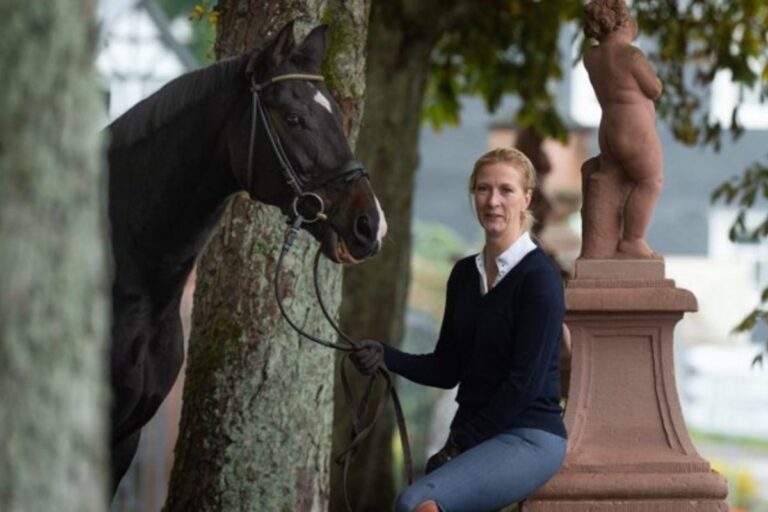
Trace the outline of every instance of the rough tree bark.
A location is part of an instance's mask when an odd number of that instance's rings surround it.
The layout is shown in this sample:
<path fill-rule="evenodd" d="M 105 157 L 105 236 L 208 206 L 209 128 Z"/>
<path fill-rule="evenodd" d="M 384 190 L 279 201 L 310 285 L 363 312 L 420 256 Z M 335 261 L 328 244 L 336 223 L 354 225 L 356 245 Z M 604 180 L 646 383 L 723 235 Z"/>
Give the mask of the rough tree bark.
<path fill-rule="evenodd" d="M 403 336 L 407 294 L 410 276 L 412 198 L 418 159 L 418 145 L 423 103 L 430 66 L 430 54 L 445 23 L 450 23 L 465 2 L 459 2 L 449 8 L 439 2 L 423 1 L 419 2 L 373 2 L 369 27 L 365 114 L 358 144 L 358 157 L 368 168 L 388 221 L 388 236 L 381 253 L 364 265 L 347 268 L 344 274 L 342 316 L 342 328 L 355 338 L 371 338 L 399 347 Z M 349 488 L 354 490 L 350 497 L 355 511 L 390 510 L 395 496 L 395 474 L 393 469 L 392 440 L 395 419 L 389 414 L 383 416 L 367 441 L 361 446 L 349 471 Z M 338 453 L 349 442 L 350 420 L 341 396 L 341 385 L 337 376 L 334 415 L 334 453 Z M 344 510 L 344 502 L 341 467 L 332 467 L 332 485 L 331 510 Z M 366 381 L 352 370 L 350 376 L 353 388 L 361 389 Z"/>
<path fill-rule="evenodd" d="M 328 507 L 333 391 L 333 352 L 301 339 L 281 318 L 270 286 L 286 223 L 277 209 L 256 204 L 241 196 L 235 197 L 199 263 L 180 433 L 166 511 L 220 510 L 257 511 L 320 511 Z M 366 38 L 368 10 L 366 0 L 321 0 L 265 2 L 254 0 L 219 0 L 220 24 L 216 47 L 219 57 L 244 52 L 292 19 L 297 19 L 298 40 L 320 21 L 331 25 L 323 73 L 344 111 L 351 140 L 355 138 L 359 124 L 364 88 L 364 42 Z M 335 338 L 315 302 L 311 278 L 312 261 L 317 245 L 307 234 L 300 235 L 286 261 L 283 277 L 286 307 L 306 329 L 326 339 Z M 324 261 L 320 280 L 330 309 L 335 312 L 340 302 L 342 270 Z"/>
<path fill-rule="evenodd" d="M 87 0 L 73 2 L 41 1 L 4 4 L 0 18 L 0 227 L 0 510 L 11 512 L 43 510 L 72 511 L 95 511 L 107 508 L 106 473 L 106 436 L 107 390 L 105 368 L 108 319 L 104 189 L 99 162 L 99 95 L 92 61 L 95 41 L 94 2 Z"/>

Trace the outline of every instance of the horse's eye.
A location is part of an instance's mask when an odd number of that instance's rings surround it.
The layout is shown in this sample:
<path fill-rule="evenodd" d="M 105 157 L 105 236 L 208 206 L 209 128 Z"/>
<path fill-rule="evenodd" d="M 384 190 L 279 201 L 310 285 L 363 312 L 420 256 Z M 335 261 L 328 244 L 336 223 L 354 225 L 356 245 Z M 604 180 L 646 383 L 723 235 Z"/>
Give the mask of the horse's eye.
<path fill-rule="evenodd" d="M 290 113 L 286 114 L 285 119 L 287 123 L 288 124 L 292 126 L 296 126 L 301 124 L 301 118 L 298 114 L 294 113 Z"/>

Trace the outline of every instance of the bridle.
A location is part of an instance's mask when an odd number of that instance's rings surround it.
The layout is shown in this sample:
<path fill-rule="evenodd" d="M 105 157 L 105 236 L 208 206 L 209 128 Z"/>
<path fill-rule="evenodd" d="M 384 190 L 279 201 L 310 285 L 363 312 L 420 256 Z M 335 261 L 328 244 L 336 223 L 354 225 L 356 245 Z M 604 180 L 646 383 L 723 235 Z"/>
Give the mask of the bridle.
<path fill-rule="evenodd" d="M 257 125 L 261 122 L 271 147 L 283 174 L 294 195 L 289 216 L 290 227 L 286 232 L 284 240 L 278 259 L 273 282 L 276 300 L 282 316 L 293 329 L 302 336 L 320 345 L 347 353 L 341 363 L 341 381 L 347 407 L 352 413 L 352 430 L 350 443 L 336 459 L 343 467 L 344 492 L 347 508 L 351 510 L 347 487 L 347 476 L 350 463 L 356 449 L 370 433 L 381 415 L 386 400 L 380 400 L 373 418 L 364 426 L 364 420 L 368 415 L 370 398 L 378 375 L 384 378 L 386 392 L 392 398 L 404 456 L 404 463 L 407 483 L 411 484 L 413 480 L 412 457 L 402 407 L 389 372 L 383 365 L 371 376 L 359 402 L 355 404 L 344 364 L 350 353 L 361 348 L 360 344 L 342 331 L 330 314 L 322 298 L 318 278 L 318 272 L 321 249 L 314 255 L 313 276 L 315 293 L 324 316 L 346 346 L 319 338 L 303 330 L 290 317 L 285 309 L 279 292 L 281 270 L 285 256 L 293 244 L 303 224 L 329 220 L 323 200 L 314 190 L 338 180 L 355 181 L 369 175 L 359 162 L 351 160 L 344 164 L 334 176 L 320 183 L 304 186 L 283 148 L 281 141 L 261 100 L 260 94 L 266 88 L 275 83 L 288 80 L 301 80 L 313 82 L 323 82 L 325 77 L 315 74 L 292 73 L 275 76 L 262 83 L 251 80 L 251 89 L 253 97 L 246 183 L 248 193 L 252 193 L 255 143 Z"/>
<path fill-rule="evenodd" d="M 305 185 L 299 174 L 295 170 L 283 147 L 279 136 L 274 127 L 270 116 L 265 107 L 260 94 L 269 86 L 283 81 L 298 80 L 313 82 L 324 82 L 323 75 L 299 73 L 289 73 L 275 76 L 263 82 L 257 83 L 252 76 L 251 81 L 252 103 L 251 121 L 246 182 L 247 192 L 252 193 L 254 170 L 254 157 L 257 125 L 260 121 L 283 175 L 294 194 L 290 212 L 294 218 L 304 217 L 303 223 L 313 223 L 328 218 L 322 198 L 314 191 L 334 181 L 343 180 L 350 182 L 369 176 L 363 165 L 356 161 L 350 160 L 340 167 L 335 175 L 319 183 Z"/>

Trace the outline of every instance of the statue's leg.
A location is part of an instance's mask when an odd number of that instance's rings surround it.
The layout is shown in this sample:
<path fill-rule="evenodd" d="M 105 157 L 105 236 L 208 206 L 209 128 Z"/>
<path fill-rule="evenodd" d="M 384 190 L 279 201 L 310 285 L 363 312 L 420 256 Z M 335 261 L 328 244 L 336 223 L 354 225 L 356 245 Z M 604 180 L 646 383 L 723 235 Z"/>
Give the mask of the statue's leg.
<path fill-rule="evenodd" d="M 660 256 L 652 250 L 645 239 L 650 223 L 654 207 L 660 195 L 663 182 L 660 166 L 655 169 L 650 169 L 645 178 L 635 180 L 624 207 L 624 222 L 622 236 L 618 246 L 618 254 L 623 257 L 646 258 L 659 258 Z"/>

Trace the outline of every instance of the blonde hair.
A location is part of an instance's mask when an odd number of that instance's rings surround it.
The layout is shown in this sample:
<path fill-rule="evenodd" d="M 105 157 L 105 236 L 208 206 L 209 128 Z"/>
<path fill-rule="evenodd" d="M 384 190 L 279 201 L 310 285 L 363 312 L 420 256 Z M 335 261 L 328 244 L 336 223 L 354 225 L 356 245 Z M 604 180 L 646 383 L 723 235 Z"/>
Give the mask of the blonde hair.
<path fill-rule="evenodd" d="M 469 178 L 469 189 L 470 197 L 474 193 L 479 172 L 485 167 L 497 163 L 504 163 L 508 164 L 521 173 L 523 180 L 523 187 L 525 192 L 532 191 L 536 187 L 537 177 L 535 169 L 531 161 L 524 153 L 517 149 L 509 147 L 500 147 L 489 151 L 480 157 L 475 163 Z M 530 230 L 536 220 L 529 208 L 525 209 L 521 215 L 521 224 L 523 232 Z M 474 208 L 474 201 L 471 202 Z"/>
<path fill-rule="evenodd" d="M 584 33 L 587 37 L 600 40 L 609 33 L 613 32 L 631 20 L 627 6 L 624 0 L 593 0 L 584 6 L 585 20 Z"/>

